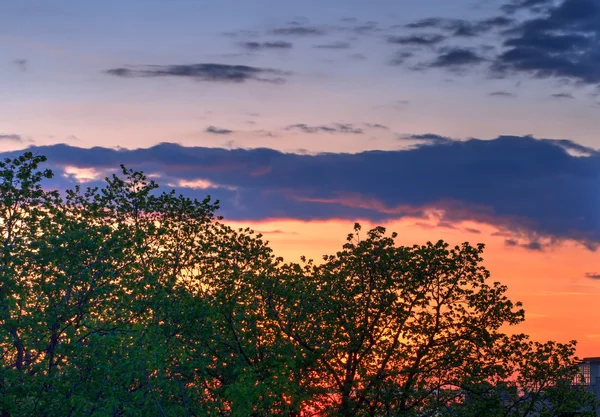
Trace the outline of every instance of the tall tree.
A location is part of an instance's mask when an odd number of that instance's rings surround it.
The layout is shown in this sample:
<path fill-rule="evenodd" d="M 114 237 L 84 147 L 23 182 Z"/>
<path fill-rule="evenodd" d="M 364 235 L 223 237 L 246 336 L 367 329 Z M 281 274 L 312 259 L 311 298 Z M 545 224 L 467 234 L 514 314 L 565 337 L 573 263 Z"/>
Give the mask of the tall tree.
<path fill-rule="evenodd" d="M 500 415 L 525 416 L 540 410 L 556 411 L 571 406 L 577 410 L 586 395 L 563 386 L 565 381 L 571 381 L 577 371 L 574 360 L 574 344 L 540 344 L 529 341 L 525 335 L 505 335 L 505 327 L 520 323 L 525 317 L 520 303 L 512 303 L 506 295 L 507 288 L 497 282 L 489 283 L 490 273 L 481 265 L 484 246 L 466 244 L 452 248 L 442 241 L 409 247 L 395 246 L 395 234 L 386 237 L 384 228 L 378 227 L 366 233 L 366 238 L 360 240 L 360 226 L 356 225 L 343 249 L 334 255 L 325 256 L 323 264 L 288 265 L 278 279 L 279 297 L 271 303 L 275 319 L 300 351 L 314 359 L 301 384 L 311 395 L 306 408 L 318 415 L 347 416 L 397 416 L 460 415 L 468 410 L 497 407 Z M 560 387 L 561 405 L 553 400 Z"/>

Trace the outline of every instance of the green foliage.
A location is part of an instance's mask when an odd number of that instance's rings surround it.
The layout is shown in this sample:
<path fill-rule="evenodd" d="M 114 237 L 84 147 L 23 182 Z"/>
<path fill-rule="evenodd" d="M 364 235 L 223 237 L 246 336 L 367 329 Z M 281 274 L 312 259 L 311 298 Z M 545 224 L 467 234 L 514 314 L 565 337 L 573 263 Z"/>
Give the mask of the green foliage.
<path fill-rule="evenodd" d="M 248 229 L 232 230 L 215 215 L 219 202 L 193 200 L 172 192 L 162 193 L 141 173 L 122 168 L 121 175 L 113 175 L 102 188 L 72 189 L 63 194 L 44 190 L 41 182 L 53 173 L 39 168 L 46 158 L 29 153 L 0 163 L 0 417 L 111 416 L 444 416 L 552 416 L 575 411 L 595 415 L 593 398 L 583 390 L 570 388 L 576 373 L 574 344 L 536 343 L 521 335 L 505 335 L 503 328 L 523 321 L 523 311 L 506 297 L 506 286 L 489 282 L 489 272 L 481 266 L 483 245 L 450 247 L 442 242 L 410 247 L 397 246 L 381 227 L 372 230 L 361 240 L 359 224 L 339 253 L 324 257 L 323 263 L 286 264 L 274 255 L 261 236 Z"/>

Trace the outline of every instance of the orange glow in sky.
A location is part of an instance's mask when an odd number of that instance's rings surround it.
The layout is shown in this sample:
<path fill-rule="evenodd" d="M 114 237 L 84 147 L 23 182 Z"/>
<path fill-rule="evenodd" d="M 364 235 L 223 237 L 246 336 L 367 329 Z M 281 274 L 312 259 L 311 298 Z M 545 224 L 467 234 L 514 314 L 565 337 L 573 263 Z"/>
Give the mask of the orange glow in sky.
<path fill-rule="evenodd" d="M 390 233 L 395 230 L 398 234 L 397 243 L 403 245 L 413 245 L 441 239 L 453 245 L 467 241 L 472 244 L 485 243 L 484 264 L 491 273 L 491 279 L 508 286 L 511 301 L 522 301 L 526 314 L 526 321 L 513 330 L 528 334 L 534 339 L 539 341 L 552 340 L 566 342 L 574 339 L 578 341 L 577 355 L 581 357 L 597 356 L 600 352 L 600 317 L 597 301 L 600 297 L 600 281 L 585 277 L 586 272 L 595 271 L 598 266 L 598 255 L 573 242 L 566 242 L 541 252 L 518 247 L 507 247 L 504 242 L 505 237 L 497 235 L 497 229 L 489 225 L 467 222 L 452 224 L 454 228 L 434 226 L 437 223 L 409 218 L 382 223 Z M 255 231 L 263 233 L 278 256 L 283 256 L 286 261 L 297 262 L 302 254 L 319 262 L 322 255 L 334 253 L 341 248 L 348 233 L 352 232 L 353 222 L 335 219 L 324 221 L 303 221 L 291 219 L 274 219 L 256 222 L 246 221 L 228 223 L 236 227 L 251 226 Z M 364 231 L 377 225 L 368 221 L 360 221 Z"/>

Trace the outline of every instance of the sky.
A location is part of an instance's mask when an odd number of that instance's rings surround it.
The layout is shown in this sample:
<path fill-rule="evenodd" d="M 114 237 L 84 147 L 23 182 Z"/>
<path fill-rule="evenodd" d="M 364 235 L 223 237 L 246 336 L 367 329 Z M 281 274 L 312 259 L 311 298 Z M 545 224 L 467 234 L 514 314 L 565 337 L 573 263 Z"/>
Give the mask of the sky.
<path fill-rule="evenodd" d="M 579 356 L 600 356 L 600 205 L 600 0 L 302 0 L 219 0 L 141 0 L 90 2 L 71 0 L 0 0 L 0 154 L 11 156 L 27 148 L 47 156 L 56 175 L 50 185 L 64 190 L 78 183 L 96 186 L 122 164 L 145 172 L 165 189 L 175 188 L 188 196 L 219 198 L 221 213 L 231 225 L 250 226 L 266 235 L 277 253 L 294 262 L 303 254 L 316 259 L 339 248 L 357 220 L 365 227 L 381 225 L 399 233 L 399 245 L 436 241 L 486 243 L 485 262 L 494 279 L 508 285 L 511 298 L 524 302 L 527 320 L 519 329 L 540 340 L 578 340 Z"/>

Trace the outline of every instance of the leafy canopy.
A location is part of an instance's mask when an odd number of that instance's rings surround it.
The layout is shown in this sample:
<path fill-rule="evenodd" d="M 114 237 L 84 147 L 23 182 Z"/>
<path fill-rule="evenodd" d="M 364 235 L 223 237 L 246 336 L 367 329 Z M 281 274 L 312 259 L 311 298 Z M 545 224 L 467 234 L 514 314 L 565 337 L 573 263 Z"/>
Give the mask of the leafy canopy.
<path fill-rule="evenodd" d="M 506 335 L 503 329 L 524 320 L 523 310 L 506 296 L 507 287 L 491 280 L 482 263 L 483 245 L 451 247 L 442 241 L 409 247 L 397 246 L 381 226 L 362 235 L 358 224 L 339 253 L 323 257 L 323 262 L 284 263 L 252 229 L 230 229 L 215 213 L 219 205 L 208 197 L 200 202 L 172 192 L 162 192 L 141 173 L 122 167 L 121 174 L 107 178 L 103 188 L 75 188 L 62 194 L 44 189 L 41 182 L 52 177 L 52 171 L 40 169 L 46 158 L 28 153 L 0 163 L 0 416 L 280 416 L 560 416 L 573 411 L 595 416 L 593 396 L 571 385 L 578 371 L 573 343 L 535 342 L 521 334 Z"/>

